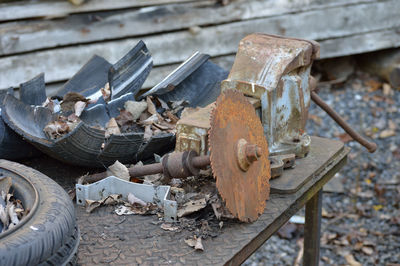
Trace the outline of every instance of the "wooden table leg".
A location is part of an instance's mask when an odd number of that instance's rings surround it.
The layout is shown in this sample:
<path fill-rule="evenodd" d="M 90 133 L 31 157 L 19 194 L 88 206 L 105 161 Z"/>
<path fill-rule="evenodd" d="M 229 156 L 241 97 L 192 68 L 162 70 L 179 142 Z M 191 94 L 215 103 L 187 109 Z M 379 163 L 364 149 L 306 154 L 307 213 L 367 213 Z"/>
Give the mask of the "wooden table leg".
<path fill-rule="evenodd" d="M 303 266 L 313 266 L 319 264 L 320 242 L 321 216 L 322 194 L 322 188 L 306 203 L 305 218 L 304 241 L 304 247 Z"/>

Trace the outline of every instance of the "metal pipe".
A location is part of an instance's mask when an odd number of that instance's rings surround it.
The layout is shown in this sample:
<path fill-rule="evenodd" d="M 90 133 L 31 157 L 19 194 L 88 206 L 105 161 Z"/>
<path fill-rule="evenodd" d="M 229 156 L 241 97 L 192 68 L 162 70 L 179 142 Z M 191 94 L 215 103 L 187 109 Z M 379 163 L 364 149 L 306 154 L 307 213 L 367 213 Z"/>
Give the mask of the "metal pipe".
<path fill-rule="evenodd" d="M 347 133 L 355 140 L 368 149 L 369 152 L 372 153 L 377 149 L 377 147 L 376 143 L 367 140 L 354 130 L 351 127 L 341 116 L 322 100 L 315 91 L 311 91 L 311 97 L 314 102 L 332 117 L 332 119 L 336 121 L 345 131 Z"/>
<path fill-rule="evenodd" d="M 203 168 L 211 164 L 210 160 L 210 156 L 208 155 L 204 155 L 202 156 L 198 156 L 193 158 L 192 161 L 192 165 L 196 168 Z"/>
<path fill-rule="evenodd" d="M 156 174 L 161 173 L 163 173 L 163 167 L 161 163 L 154 163 L 156 164 L 151 164 L 140 166 L 135 166 L 128 169 L 131 177 L 139 177 L 143 176 Z"/>

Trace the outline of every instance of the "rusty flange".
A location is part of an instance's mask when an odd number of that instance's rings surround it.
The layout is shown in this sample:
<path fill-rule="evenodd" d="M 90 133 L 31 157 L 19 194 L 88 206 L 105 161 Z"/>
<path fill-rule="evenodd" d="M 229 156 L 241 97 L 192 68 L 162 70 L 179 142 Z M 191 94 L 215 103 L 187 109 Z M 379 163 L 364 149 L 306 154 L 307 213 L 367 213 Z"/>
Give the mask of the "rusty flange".
<path fill-rule="evenodd" d="M 264 135 L 260 119 L 256 114 L 254 108 L 243 95 L 243 94 L 235 90 L 227 90 L 216 100 L 216 106 L 211 115 L 211 128 L 209 134 L 209 141 L 211 165 L 219 193 L 225 202 L 228 209 L 232 214 L 240 220 L 246 222 L 254 221 L 263 213 L 269 194 L 270 164 L 268 157 L 268 144 Z"/>

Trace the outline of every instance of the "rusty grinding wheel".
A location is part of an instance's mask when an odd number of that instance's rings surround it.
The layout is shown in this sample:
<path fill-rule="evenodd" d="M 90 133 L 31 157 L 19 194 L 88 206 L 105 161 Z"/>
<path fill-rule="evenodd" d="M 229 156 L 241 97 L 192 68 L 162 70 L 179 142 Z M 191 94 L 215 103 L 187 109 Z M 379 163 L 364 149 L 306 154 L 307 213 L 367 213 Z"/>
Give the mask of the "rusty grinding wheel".
<path fill-rule="evenodd" d="M 216 106 L 211 115 L 211 128 L 209 134 L 210 157 L 212 170 L 216 181 L 216 185 L 221 196 L 230 212 L 241 221 L 248 222 L 255 221 L 264 211 L 269 194 L 270 164 L 268 157 L 268 144 L 263 133 L 263 128 L 260 119 L 256 114 L 254 108 L 243 95 L 243 94 L 235 90 L 227 90 L 220 95 L 216 102 Z"/>

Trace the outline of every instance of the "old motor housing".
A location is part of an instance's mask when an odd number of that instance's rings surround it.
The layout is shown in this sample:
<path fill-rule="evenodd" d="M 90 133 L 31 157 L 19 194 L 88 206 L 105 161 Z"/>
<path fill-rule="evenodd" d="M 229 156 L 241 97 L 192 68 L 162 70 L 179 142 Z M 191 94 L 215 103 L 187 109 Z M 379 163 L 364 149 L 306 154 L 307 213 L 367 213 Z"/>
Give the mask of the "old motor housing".
<path fill-rule="evenodd" d="M 227 79 L 221 83 L 221 90 L 234 89 L 241 91 L 246 95 L 261 100 L 261 106 L 258 110 L 269 146 L 270 156 L 282 154 L 294 153 L 298 157 L 303 157 L 308 153 L 311 141 L 310 136 L 305 133 L 305 129 L 310 101 L 310 71 L 313 60 L 319 57 L 319 44 L 315 42 L 278 36 L 256 33 L 247 36 L 240 41 L 238 51 L 233 66 Z"/>

